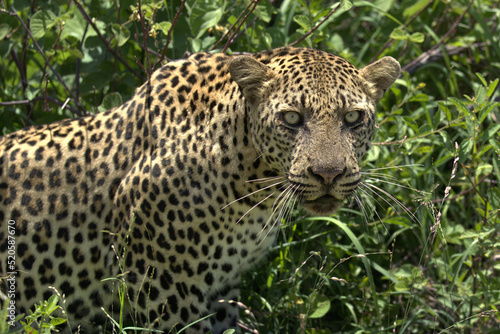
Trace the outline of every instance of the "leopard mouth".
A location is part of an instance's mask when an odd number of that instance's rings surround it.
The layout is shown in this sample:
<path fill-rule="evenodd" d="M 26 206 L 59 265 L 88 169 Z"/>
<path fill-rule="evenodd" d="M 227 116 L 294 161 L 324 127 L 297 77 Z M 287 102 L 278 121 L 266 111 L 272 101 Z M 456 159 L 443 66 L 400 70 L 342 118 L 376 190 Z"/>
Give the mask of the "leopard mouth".
<path fill-rule="evenodd" d="M 343 201 L 333 196 L 327 194 L 317 198 L 313 200 L 305 200 L 302 202 L 302 206 L 313 215 L 328 215 L 332 214 L 341 207 Z"/>

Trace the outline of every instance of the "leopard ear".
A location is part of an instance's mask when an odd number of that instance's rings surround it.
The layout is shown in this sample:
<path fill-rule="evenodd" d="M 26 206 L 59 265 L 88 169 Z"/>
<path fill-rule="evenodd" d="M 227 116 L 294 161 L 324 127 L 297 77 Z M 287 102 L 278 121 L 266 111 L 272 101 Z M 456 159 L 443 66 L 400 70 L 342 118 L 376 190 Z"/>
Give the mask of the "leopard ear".
<path fill-rule="evenodd" d="M 385 92 L 394 82 L 400 75 L 401 69 L 399 62 L 392 57 L 386 56 L 373 63 L 370 64 L 360 70 L 360 76 L 366 80 L 365 85 L 366 91 L 375 101 L 379 101 L 383 96 Z"/>
<path fill-rule="evenodd" d="M 246 99 L 252 104 L 261 99 L 263 91 L 266 87 L 266 83 L 272 78 L 271 70 L 266 65 L 249 56 L 240 56 L 233 59 L 229 64 L 229 71 L 232 78 L 238 85 L 242 91 Z"/>

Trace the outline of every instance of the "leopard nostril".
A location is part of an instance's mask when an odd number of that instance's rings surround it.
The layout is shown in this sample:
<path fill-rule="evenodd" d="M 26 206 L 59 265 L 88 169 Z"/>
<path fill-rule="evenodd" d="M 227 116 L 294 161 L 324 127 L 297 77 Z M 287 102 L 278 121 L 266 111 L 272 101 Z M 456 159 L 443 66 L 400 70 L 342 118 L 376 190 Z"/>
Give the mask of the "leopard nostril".
<path fill-rule="evenodd" d="M 344 173 L 344 170 L 336 168 L 327 168 L 313 167 L 309 167 L 309 172 L 317 179 L 327 185 L 330 185 L 336 182 L 338 177 Z"/>

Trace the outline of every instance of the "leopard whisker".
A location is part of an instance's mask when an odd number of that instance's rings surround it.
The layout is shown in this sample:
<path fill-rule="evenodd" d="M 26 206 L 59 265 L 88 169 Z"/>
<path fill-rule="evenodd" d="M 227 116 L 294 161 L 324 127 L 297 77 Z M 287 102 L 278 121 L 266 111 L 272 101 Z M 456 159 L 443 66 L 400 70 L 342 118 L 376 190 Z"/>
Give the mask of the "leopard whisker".
<path fill-rule="evenodd" d="M 378 195 L 383 201 L 389 205 L 396 211 L 397 211 L 391 203 L 386 199 L 377 192 L 379 192 L 383 194 L 389 198 L 397 204 L 412 220 L 420 225 L 421 225 L 421 223 L 417 217 L 401 202 L 389 193 L 381 188 L 369 183 L 361 182 L 360 185 L 362 186 L 367 190 L 369 190 L 374 194 Z"/>
<path fill-rule="evenodd" d="M 275 214 L 280 208 L 286 200 L 292 191 L 290 190 L 294 188 L 294 185 L 290 185 L 278 196 L 273 204 L 273 210 L 271 214 L 263 227 L 259 233 L 260 234 L 265 230 L 268 228 L 270 222 L 273 218 Z M 272 229 L 271 227 L 266 235 L 266 237 Z M 282 198 L 278 201 L 278 200 L 279 198 Z M 264 237 L 262 240 L 266 239 Z M 278 202 L 278 204 L 275 203 Z"/>
<path fill-rule="evenodd" d="M 379 206 L 382 206 L 378 200 L 371 194 L 367 192 L 367 190 L 361 187 L 356 190 L 358 190 L 365 196 L 370 198 L 376 202 Z M 364 205 L 362 203 L 360 198 L 357 199 L 359 199 L 358 203 L 362 209 L 363 213 L 365 217 L 365 220 L 368 225 L 369 222 L 368 216 L 369 212 L 366 209 Z M 372 208 L 370 208 L 370 212 L 375 214 L 378 219 L 383 225 L 387 233 L 388 231 L 384 224 L 383 224 L 383 220 L 378 213 L 376 209 Z M 387 204 L 393 208 L 394 208 L 390 203 L 381 196 L 378 196 L 383 200 L 387 203 Z"/>
<path fill-rule="evenodd" d="M 277 177 L 273 177 L 263 178 L 255 179 L 244 181 L 247 183 L 263 183 L 278 180 L 283 179 L 288 177 L 286 176 L 275 176 Z"/>
<path fill-rule="evenodd" d="M 257 157 L 252 161 L 254 162 L 261 158 L 263 155 L 262 153 L 258 154 Z"/>
<path fill-rule="evenodd" d="M 275 183 L 259 189 L 243 196 L 228 203 L 220 209 L 223 210 L 232 204 L 241 200 L 245 198 L 255 194 L 259 192 L 270 188 L 278 185 L 282 183 L 286 182 L 286 180 L 281 180 L 283 181 L 277 182 Z"/>
<path fill-rule="evenodd" d="M 292 184 L 289 184 L 276 198 L 274 201 L 272 206 L 273 210 L 277 209 L 280 205 L 281 202 L 279 202 L 287 193 L 293 186 Z M 278 204 L 278 205 L 276 204 L 277 202 Z M 274 210 L 273 212 L 275 212 Z"/>
<path fill-rule="evenodd" d="M 369 224 L 368 213 L 364 205 L 363 206 L 363 202 L 356 192 L 354 193 L 353 193 L 352 197 L 360 209 L 362 213 L 364 220 L 367 225 Z M 358 188 L 358 190 L 362 192 L 364 191 Z"/>
<path fill-rule="evenodd" d="M 266 223 L 259 233 L 259 235 L 268 228 L 267 234 L 263 237 L 261 242 L 267 238 L 269 234 L 274 228 L 281 219 L 289 206 L 283 204 L 289 202 L 289 199 L 293 196 L 295 192 L 299 185 L 291 185 L 285 189 L 281 194 L 285 193 L 280 201 L 273 211 Z M 274 214 L 279 210 L 279 214 L 273 219 Z M 272 219 L 273 221 L 272 226 L 268 229 L 269 224 Z"/>
<path fill-rule="evenodd" d="M 405 165 L 391 166 L 385 167 L 381 167 L 377 168 L 367 169 L 368 172 L 375 171 L 392 169 L 396 169 L 403 170 L 403 168 L 408 167 L 419 167 L 424 166 L 421 164 L 409 164 Z M 361 173 L 365 173 L 367 172 L 363 172 Z"/>
<path fill-rule="evenodd" d="M 366 177 L 366 178 L 371 176 L 372 177 L 380 178 L 384 179 L 395 180 L 399 180 L 396 176 L 390 175 L 384 173 L 370 172 L 361 172 L 360 174 Z"/>
<path fill-rule="evenodd" d="M 251 211 L 262 203 L 269 198 L 273 196 L 276 192 L 275 190 L 274 192 L 273 192 L 257 203 L 244 213 L 236 222 L 237 225 L 250 211 Z"/>
<path fill-rule="evenodd" d="M 300 188 L 300 185 L 294 184 L 290 189 L 290 191 L 284 199 L 284 203 L 281 207 L 280 213 L 278 217 L 278 220 L 283 219 L 287 220 L 287 215 L 291 216 L 293 209 L 294 206 L 297 199 L 297 195 L 296 197 L 295 194 Z M 292 203 L 291 205 L 289 204 Z"/>
<path fill-rule="evenodd" d="M 301 194 L 302 194 L 303 190 L 300 185 L 297 185 L 295 191 L 293 195 L 294 195 L 293 201 L 291 205 L 291 211 L 295 207 L 299 199 Z M 298 193 L 296 192 L 300 190 L 300 192 L 297 196 L 295 193 Z"/>
<path fill-rule="evenodd" d="M 403 188 L 414 191 L 416 190 L 412 187 L 407 185 L 405 185 L 398 180 L 396 179 L 393 180 L 397 182 L 393 182 L 386 180 L 375 178 L 366 178 L 364 179 L 365 181 L 378 182 L 385 183 L 391 185 L 397 186 L 398 187 Z M 427 192 L 421 191 L 423 192 L 421 193 L 429 193 Z M 389 177 L 388 179 L 390 179 Z"/>
<path fill-rule="evenodd" d="M 293 196 L 296 190 L 295 187 L 297 186 L 293 185 L 289 188 L 289 192 L 283 198 L 283 203 L 280 207 L 278 214 L 273 224 L 273 226 L 270 230 L 274 227 L 277 221 L 284 219 L 286 219 L 286 215 L 287 215 L 289 211 L 291 211 L 289 206 L 290 202 L 293 198 Z"/>

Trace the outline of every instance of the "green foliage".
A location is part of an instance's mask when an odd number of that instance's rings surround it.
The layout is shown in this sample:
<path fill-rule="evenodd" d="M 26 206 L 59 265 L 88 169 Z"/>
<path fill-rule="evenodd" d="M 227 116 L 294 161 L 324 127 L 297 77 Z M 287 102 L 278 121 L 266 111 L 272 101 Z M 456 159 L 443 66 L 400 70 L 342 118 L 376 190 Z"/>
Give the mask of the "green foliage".
<path fill-rule="evenodd" d="M 61 308 L 58 305 L 58 296 L 54 294 L 46 301 L 40 302 L 40 304 L 35 306 L 35 311 L 25 317 L 24 321 L 21 321 L 23 328 L 26 333 L 35 334 L 49 334 L 56 330 L 57 326 L 66 323 L 66 319 L 58 317 L 51 315 L 57 310 Z"/>
<path fill-rule="evenodd" d="M 180 58 L 187 52 L 209 51 L 250 52 L 287 45 L 314 47 L 338 54 L 360 67 L 382 56 L 391 55 L 399 60 L 405 72 L 379 104 L 376 143 L 365 159 L 363 182 L 353 199 L 334 217 L 304 219 L 301 209 L 295 211 L 295 218 L 285 221 L 276 245 L 264 262 L 246 274 L 242 285 L 241 314 L 245 327 L 258 329 L 262 333 L 489 333 L 500 331 L 499 299 L 500 193 L 500 140 L 498 79 L 500 75 L 500 9 L 497 1 L 446 1 L 412 0 L 341 1 L 301 0 L 266 1 L 180 0 L 66 1 L 48 0 L 43 3 L 16 0 L 0 2 L 0 133 L 5 134 L 32 124 L 40 124 L 100 111 L 119 105 L 131 96 L 135 88 L 166 60 Z"/>

